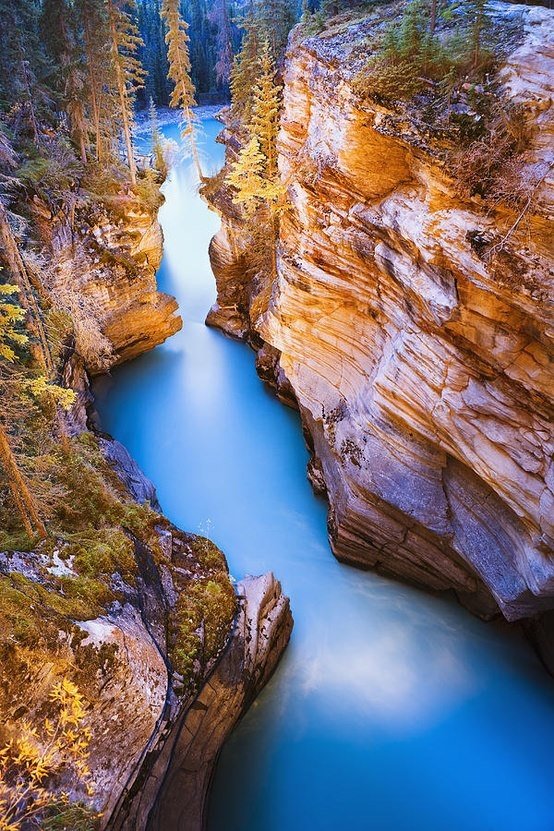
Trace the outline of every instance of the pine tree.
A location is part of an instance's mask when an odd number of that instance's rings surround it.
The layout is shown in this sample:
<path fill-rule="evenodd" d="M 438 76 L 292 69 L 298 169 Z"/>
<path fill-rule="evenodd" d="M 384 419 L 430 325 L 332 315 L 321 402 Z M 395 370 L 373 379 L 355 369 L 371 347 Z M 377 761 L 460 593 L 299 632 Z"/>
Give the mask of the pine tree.
<path fill-rule="evenodd" d="M 491 26 L 491 21 L 486 9 L 486 0 L 466 0 L 464 7 L 464 11 L 466 19 L 466 25 L 471 53 L 471 70 L 477 70 L 482 63 L 485 50 L 484 45 L 486 37 L 490 32 Z"/>
<path fill-rule="evenodd" d="M 280 59 L 285 48 L 290 30 L 295 24 L 297 20 L 297 14 L 296 7 L 291 0 L 255 0 L 254 10 L 264 38 L 268 40 L 272 55 L 275 61 Z"/>
<path fill-rule="evenodd" d="M 75 0 L 75 12 L 82 34 L 84 87 L 87 115 L 87 143 L 91 134 L 94 142 L 96 162 L 103 162 L 113 153 L 117 139 L 117 118 L 118 104 L 115 75 L 110 57 L 110 47 L 107 14 L 105 0 Z"/>
<path fill-rule="evenodd" d="M 259 25 L 255 16 L 251 12 L 244 21 L 243 26 L 245 31 L 240 51 L 235 57 L 230 78 L 232 115 L 246 125 L 250 122 L 252 114 L 252 95 L 259 73 L 258 57 L 262 44 L 262 39 Z"/>
<path fill-rule="evenodd" d="M 276 80 L 276 70 L 268 41 L 264 41 L 257 67 L 257 79 L 252 92 L 251 117 L 247 127 L 248 139 L 241 151 L 227 178 L 228 183 L 236 190 L 236 203 L 244 205 L 248 213 L 252 213 L 255 209 L 258 200 L 272 206 L 278 202 L 282 190 L 278 175 L 276 142 L 279 126 L 279 119 L 281 100 L 281 89 Z"/>
<path fill-rule="evenodd" d="M 252 135 L 250 139 L 241 149 L 236 161 L 227 175 L 227 183 L 236 191 L 232 201 L 244 208 L 246 214 L 251 217 L 255 212 L 263 198 L 265 186 L 265 167 L 266 159 L 261 150 L 259 141 L 256 135 Z"/>
<path fill-rule="evenodd" d="M 53 64 L 54 88 L 57 92 L 62 106 L 68 118 L 71 136 L 79 151 L 81 160 L 85 165 L 87 160 L 86 145 L 88 131 L 85 116 L 85 87 L 84 78 L 85 70 L 75 28 L 77 18 L 72 7 L 68 6 L 65 0 L 44 0 L 41 23 L 43 38 L 47 53 Z"/>
<path fill-rule="evenodd" d="M 17 285 L 21 304 L 28 314 L 28 326 L 37 337 L 39 343 L 42 363 L 48 375 L 53 375 L 53 362 L 40 307 L 32 288 L 28 271 L 11 228 L 6 210 L 0 200 L 0 243 L 11 277 Z"/>
<path fill-rule="evenodd" d="M 253 92 L 252 111 L 249 132 L 257 137 L 261 151 L 266 159 L 264 173 L 268 180 L 272 180 L 277 174 L 277 158 L 276 143 L 279 126 L 279 119 L 282 88 L 276 83 L 276 71 L 270 48 L 269 42 L 265 41 L 262 47 L 259 63 L 258 76 Z"/>
<path fill-rule="evenodd" d="M 36 533 L 43 538 L 47 536 L 45 527 L 40 517 L 35 501 L 21 472 L 4 427 L 0 421 L 0 467 L 4 472 L 14 503 L 26 532 L 32 537 Z M 17 286 L 0 284 L 0 359 L 11 363 L 17 358 L 12 346 L 24 345 L 27 341 L 27 337 L 19 331 L 19 325 L 23 322 L 25 315 L 23 308 L 10 299 L 18 290 Z"/>
<path fill-rule="evenodd" d="M 170 107 L 181 109 L 184 120 L 184 127 L 182 131 L 182 137 L 189 144 L 198 175 L 201 181 L 203 177 L 196 141 L 194 118 L 192 108 L 195 104 L 195 88 L 192 82 L 189 49 L 188 24 L 182 18 L 179 11 L 179 0 L 163 0 L 161 12 L 167 27 L 166 41 L 168 49 L 169 70 L 168 77 L 174 84 L 174 88 L 170 98 Z"/>
<path fill-rule="evenodd" d="M 0 76 L 0 98 L 3 109 L 7 110 L 11 107 L 17 107 L 16 132 L 20 131 L 23 125 L 29 130 L 34 143 L 38 147 L 42 140 L 39 122 L 42 112 L 48 109 L 50 97 L 42 81 L 45 71 L 45 63 L 38 32 L 38 17 L 36 5 L 25 0 L 0 0 Z"/>
<path fill-rule="evenodd" d="M 127 157 L 130 174 L 131 184 L 136 186 L 136 165 L 134 154 L 132 133 L 133 117 L 133 107 L 136 90 L 144 85 L 145 72 L 136 56 L 137 50 L 142 43 L 137 27 L 131 15 L 136 6 L 135 0 L 106 0 L 111 48 L 111 54 L 115 75 L 119 101 L 119 105 Z"/>
<path fill-rule="evenodd" d="M 147 72 L 146 83 L 141 95 L 146 104 L 152 97 L 156 104 L 165 106 L 169 103 L 170 87 L 167 76 L 168 72 L 167 52 L 166 48 L 164 26 L 161 16 L 161 0 L 139 0 L 138 9 L 138 25 L 144 44 L 140 52 L 140 59 Z"/>
<path fill-rule="evenodd" d="M 162 135 L 159 128 L 157 110 L 154 100 L 151 96 L 149 104 L 149 113 L 152 155 L 154 166 L 161 176 L 165 179 L 167 172 L 167 165 L 164 157 L 163 142 Z"/>
<path fill-rule="evenodd" d="M 37 534 L 42 538 L 46 538 L 47 532 L 27 483 L 19 468 L 5 429 L 0 422 L 0 465 L 4 471 L 12 497 L 24 528 L 30 538 Z"/>
<path fill-rule="evenodd" d="M 22 307 L 16 303 L 11 299 L 18 291 L 18 287 L 13 285 L 5 284 L 0 284 L 0 358 L 11 362 L 15 360 L 16 356 L 14 350 L 14 346 L 19 346 L 27 343 L 27 337 L 19 331 L 20 325 L 23 321 L 25 317 L 25 313 Z"/>

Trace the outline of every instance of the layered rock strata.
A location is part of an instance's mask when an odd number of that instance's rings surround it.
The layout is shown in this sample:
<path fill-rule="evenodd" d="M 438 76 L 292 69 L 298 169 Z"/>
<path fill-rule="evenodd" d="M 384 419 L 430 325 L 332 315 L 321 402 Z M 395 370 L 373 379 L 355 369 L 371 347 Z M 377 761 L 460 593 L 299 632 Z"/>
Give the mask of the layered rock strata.
<path fill-rule="evenodd" d="M 498 6 L 499 15 L 521 15 L 522 32 L 499 75 L 507 94 L 532 116 L 536 129 L 531 146 L 522 158 L 523 175 L 536 182 L 534 208 L 522 217 L 507 208 L 490 209 L 479 197 L 462 199 L 438 146 L 416 120 L 355 96 L 352 79 L 366 57 L 361 46 L 382 13 L 381 7 L 348 28 L 342 23 L 313 38 L 292 37 L 284 74 L 284 102 L 279 141 L 279 165 L 291 204 L 281 220 L 276 277 L 269 277 L 253 269 L 243 220 L 224 185 L 213 197 L 224 223 L 211 245 L 211 257 L 218 284 L 218 301 L 208 320 L 234 336 L 251 339 L 265 378 L 272 378 L 286 400 L 297 401 L 313 454 L 309 472 L 315 487 L 328 493 L 330 542 L 337 558 L 437 590 L 453 590 L 468 607 L 486 617 L 500 610 L 510 620 L 531 616 L 554 605 L 552 433 L 552 238 L 548 223 L 551 200 L 552 72 L 552 12 L 542 8 Z M 236 154 L 237 140 L 229 126 L 224 133 L 230 162 Z"/>
<path fill-rule="evenodd" d="M 159 752 L 145 781 L 139 780 L 140 788 L 129 789 L 109 825 L 110 829 L 130 831 L 166 829 L 173 831 L 200 831 L 206 824 L 206 801 L 215 764 L 225 740 L 236 723 L 271 676 L 291 634 L 292 620 L 288 599 L 282 595 L 280 583 L 270 573 L 260 577 L 250 577 L 237 584 L 239 608 L 233 632 L 224 654 L 194 700 L 180 712 L 173 724 L 167 724 L 158 748 Z"/>
<path fill-rule="evenodd" d="M 161 343 L 181 328 L 182 324 L 175 298 L 157 290 L 156 272 L 162 260 L 163 234 L 156 215 L 130 194 L 121 193 L 115 205 L 98 204 L 69 215 L 66 210 L 54 216 L 45 204 L 37 200 L 33 204 L 35 219 L 52 262 L 49 290 L 58 302 L 64 302 L 75 319 L 80 309 L 83 317 L 97 322 L 110 350 L 107 359 L 96 363 L 93 356 L 88 362 L 89 371 L 98 372 L 131 359 Z"/>

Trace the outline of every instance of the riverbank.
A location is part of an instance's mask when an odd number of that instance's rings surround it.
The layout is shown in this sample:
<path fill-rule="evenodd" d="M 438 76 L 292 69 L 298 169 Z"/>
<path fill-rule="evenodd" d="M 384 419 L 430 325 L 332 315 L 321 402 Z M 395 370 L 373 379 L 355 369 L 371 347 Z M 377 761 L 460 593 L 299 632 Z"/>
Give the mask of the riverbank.
<path fill-rule="evenodd" d="M 270 675 L 288 641 L 293 623 L 288 602 L 272 574 L 234 585 L 222 552 L 204 536 L 182 532 L 162 515 L 155 489 L 122 445 L 95 429 L 90 379 L 155 347 L 182 327 L 175 298 L 157 290 L 155 274 L 162 258 L 162 232 L 155 215 L 161 199 L 155 173 L 140 171 L 136 192 L 117 169 L 113 178 L 93 176 L 83 184 L 77 209 L 52 211 L 54 195 L 13 204 L 12 210 L 29 211 L 35 216 L 31 240 L 43 252 L 38 255 L 22 245 L 18 257 L 7 262 L 12 278 L 30 273 L 38 322 L 44 322 L 57 387 L 41 387 L 33 363 L 24 366 L 31 382 L 38 383 L 38 402 L 21 386 L 25 416 L 17 422 L 17 460 L 25 447 L 24 469 L 44 513 L 43 539 L 22 533 L 3 493 L 0 564 L 1 750 L 8 761 L 22 742 L 42 753 L 51 741 L 50 728 L 71 704 L 76 708 L 67 747 L 52 756 L 41 801 L 41 812 L 55 823 L 88 822 L 87 828 L 145 829 L 166 779 L 172 776 L 176 750 L 202 760 L 202 776 L 191 777 L 186 809 L 196 820 L 186 828 L 202 828 L 207 787 L 222 741 Z M 218 734 L 209 719 L 191 731 L 199 700 L 208 695 L 218 716 Z M 222 682 L 216 692 L 218 672 L 225 678 L 233 667 L 233 699 Z M 49 389 L 59 390 L 60 407 L 47 397 Z M 2 229 L 4 242 L 12 232 L 10 224 Z M 8 803 L 12 796 L 9 782 L 4 782 Z"/>

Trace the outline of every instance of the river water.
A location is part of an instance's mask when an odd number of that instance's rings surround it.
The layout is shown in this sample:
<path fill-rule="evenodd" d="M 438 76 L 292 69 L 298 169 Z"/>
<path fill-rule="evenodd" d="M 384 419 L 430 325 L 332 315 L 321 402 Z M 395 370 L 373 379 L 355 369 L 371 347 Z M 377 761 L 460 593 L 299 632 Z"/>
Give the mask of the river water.
<path fill-rule="evenodd" d="M 296 623 L 291 644 L 273 679 L 236 730 L 221 754 L 210 802 L 210 831 L 554 831 L 554 686 L 519 633 L 500 625 L 483 624 L 453 602 L 339 564 L 330 553 L 325 531 L 326 505 L 314 496 L 304 474 L 307 456 L 297 415 L 277 401 L 256 377 L 252 351 L 203 325 L 216 293 L 206 248 L 219 220 L 198 197 L 192 164 L 182 160 L 165 186 L 166 202 L 159 213 L 167 242 L 158 277 L 160 288 L 177 296 L 186 325 L 169 342 L 96 383 L 97 404 L 104 429 L 123 442 L 155 484 L 166 516 L 182 528 L 208 535 L 225 551 L 234 577 L 274 570 L 290 597 Z M 210 118 L 204 120 L 203 156 L 208 170 L 215 171 L 223 161 L 223 148 L 215 142 L 219 124 Z M 165 125 L 166 136 L 177 138 L 177 126 Z"/>

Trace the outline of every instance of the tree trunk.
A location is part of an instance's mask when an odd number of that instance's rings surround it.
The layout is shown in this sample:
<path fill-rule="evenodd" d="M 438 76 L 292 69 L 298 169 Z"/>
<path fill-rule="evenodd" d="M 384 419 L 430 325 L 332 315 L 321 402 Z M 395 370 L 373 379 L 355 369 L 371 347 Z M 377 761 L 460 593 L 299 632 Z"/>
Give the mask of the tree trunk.
<path fill-rule="evenodd" d="M 109 23 L 112 42 L 112 49 L 122 120 L 127 159 L 129 168 L 131 184 L 136 186 L 136 166 L 133 149 L 128 94 L 119 51 L 118 35 L 113 14 L 113 5 L 111 0 L 108 5 L 109 9 Z"/>
<path fill-rule="evenodd" d="M 4 429 L 0 424 L 0 463 L 7 477 L 8 485 L 21 520 L 26 532 L 31 536 L 37 534 L 43 539 L 47 537 L 47 532 L 38 512 L 36 505 L 25 480 L 19 469 Z"/>
<path fill-rule="evenodd" d="M 90 24 L 85 14 L 83 21 L 84 29 L 84 35 L 86 59 L 89 76 L 89 82 L 90 102 L 92 111 L 96 148 L 96 160 L 100 163 L 102 160 L 102 145 L 100 121 L 100 114 L 98 98 L 97 81 L 98 70 L 92 45 L 92 36 L 90 30 Z"/>
<path fill-rule="evenodd" d="M 185 116 L 190 136 L 191 151 L 194 164 L 201 184 L 204 178 L 196 141 L 193 116 L 191 110 L 187 107 L 185 110 Z"/>
<path fill-rule="evenodd" d="M 438 0 L 431 0 L 430 17 L 430 23 L 429 28 L 431 36 L 433 36 L 435 31 L 436 26 L 437 10 L 437 6 Z"/>
<path fill-rule="evenodd" d="M 29 77 L 28 68 L 28 64 L 21 44 L 18 39 L 18 45 L 23 78 L 26 92 L 27 104 L 29 112 L 29 117 L 33 134 L 34 143 L 38 146 L 40 142 L 40 136 L 33 103 L 33 99 Z"/>
<path fill-rule="evenodd" d="M 30 322 L 39 340 L 44 366 L 47 372 L 51 376 L 53 372 L 53 363 L 45 329 L 43 324 L 41 310 L 33 292 L 27 271 L 17 244 L 10 227 L 5 209 L 0 201 L 0 243 L 4 251 L 10 271 L 20 291 L 19 297 L 22 305 L 29 314 L 31 318 Z"/>

